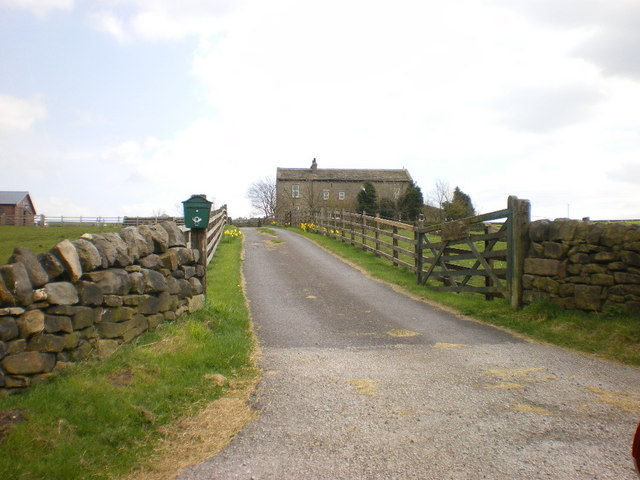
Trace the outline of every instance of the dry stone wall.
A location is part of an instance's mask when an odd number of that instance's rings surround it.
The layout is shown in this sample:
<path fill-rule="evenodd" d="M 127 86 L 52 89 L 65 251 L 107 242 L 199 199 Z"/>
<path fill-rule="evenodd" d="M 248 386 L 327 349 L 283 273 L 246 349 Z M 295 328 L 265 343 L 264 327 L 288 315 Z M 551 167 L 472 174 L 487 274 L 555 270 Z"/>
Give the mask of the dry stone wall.
<path fill-rule="evenodd" d="M 87 234 L 75 241 L 63 240 L 47 253 L 36 255 L 28 249 L 17 246 L 7 265 L 0 265 L 0 393 L 20 390 L 49 378 L 56 370 L 83 359 L 108 356 L 122 344 L 166 321 L 171 321 L 186 312 L 192 312 L 204 306 L 203 278 L 206 270 L 201 264 L 198 251 L 187 247 L 183 234 L 174 222 L 164 222 L 156 225 L 123 228 L 119 233 Z"/>
<path fill-rule="evenodd" d="M 524 303 L 529 303 L 538 298 L 548 298 L 560 307 L 590 311 L 602 311 L 608 308 L 625 309 L 630 312 L 640 313 L 640 226 L 622 223 L 601 223 L 563 219 L 535 221 L 529 224 L 528 235 L 530 242 L 529 251 L 524 263 L 523 290 Z"/>

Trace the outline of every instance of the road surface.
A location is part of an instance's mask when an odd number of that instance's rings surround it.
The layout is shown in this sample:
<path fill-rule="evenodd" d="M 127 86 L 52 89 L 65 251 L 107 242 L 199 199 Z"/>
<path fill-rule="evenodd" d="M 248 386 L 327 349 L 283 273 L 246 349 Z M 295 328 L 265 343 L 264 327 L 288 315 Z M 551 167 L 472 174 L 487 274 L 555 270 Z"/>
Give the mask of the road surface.
<path fill-rule="evenodd" d="M 245 427 L 226 450 L 204 463 L 184 470 L 178 479 L 553 479 L 637 479 L 630 453 L 633 436 L 640 414 L 640 370 L 610 364 L 554 347 L 526 342 L 495 328 L 461 319 L 396 292 L 386 285 L 370 279 L 295 233 L 279 230 L 276 238 L 248 228 L 245 232 L 245 265 L 246 291 L 261 348 L 261 363 L 264 373 L 254 404 L 261 412 L 259 418 Z"/>

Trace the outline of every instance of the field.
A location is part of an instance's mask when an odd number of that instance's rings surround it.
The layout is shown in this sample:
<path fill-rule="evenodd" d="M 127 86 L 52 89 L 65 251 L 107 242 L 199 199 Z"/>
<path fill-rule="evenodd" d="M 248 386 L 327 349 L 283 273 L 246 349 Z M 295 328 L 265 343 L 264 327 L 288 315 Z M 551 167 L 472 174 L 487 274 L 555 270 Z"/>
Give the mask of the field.
<path fill-rule="evenodd" d="M 0 264 L 4 263 L 8 260 L 16 246 L 27 247 L 35 253 L 40 253 L 48 251 L 60 241 L 65 239 L 74 240 L 78 238 L 85 233 L 101 233 L 119 231 L 121 227 L 93 227 L 89 226 L 71 227 L 58 227 L 52 226 L 48 227 L 16 226 L 0 226 Z"/>

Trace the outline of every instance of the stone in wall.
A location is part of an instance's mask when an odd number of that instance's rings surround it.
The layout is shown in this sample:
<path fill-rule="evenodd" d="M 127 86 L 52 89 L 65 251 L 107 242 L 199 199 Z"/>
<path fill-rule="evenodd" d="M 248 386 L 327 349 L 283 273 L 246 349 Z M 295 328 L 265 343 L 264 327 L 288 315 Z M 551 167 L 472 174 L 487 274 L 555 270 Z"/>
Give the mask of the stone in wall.
<path fill-rule="evenodd" d="M 138 227 L 140 234 L 151 240 L 153 246 L 152 251 L 158 253 L 163 253 L 168 249 L 169 245 L 169 236 L 166 230 L 162 226 L 155 224 L 157 225 L 142 225 Z"/>
<path fill-rule="evenodd" d="M 42 332 L 45 327 L 45 314 L 40 310 L 32 310 L 24 313 L 18 317 L 16 321 L 19 331 L 19 336 L 24 339 L 29 337 L 34 334 Z"/>
<path fill-rule="evenodd" d="M 47 300 L 50 304 L 57 305 L 72 305 L 78 303 L 79 299 L 76 288 L 71 282 L 52 282 L 47 284 L 44 288 Z"/>
<path fill-rule="evenodd" d="M 47 273 L 49 277 L 49 281 L 54 280 L 63 274 L 65 270 L 63 265 L 57 257 L 50 252 L 45 252 L 47 253 L 38 254 L 38 260 L 44 269 Z"/>
<path fill-rule="evenodd" d="M 0 271 L 0 307 L 4 306 L 13 305 L 17 302 L 15 298 L 7 286 L 4 282 L 2 275 Z"/>
<path fill-rule="evenodd" d="M 116 268 L 112 268 L 105 270 L 97 271 L 86 274 L 84 278 L 93 283 L 99 288 L 103 295 L 126 295 L 131 290 L 131 280 L 125 270 Z"/>
<path fill-rule="evenodd" d="M 27 306 L 33 303 L 33 288 L 26 269 L 22 263 L 13 263 L 15 264 L 0 265 L 0 276 L 2 279 L 6 288 L 10 293 L 19 305 Z"/>
<path fill-rule="evenodd" d="M 91 242 L 83 238 L 81 238 L 73 242 L 74 247 L 75 247 L 79 257 L 81 266 L 84 272 L 90 272 L 102 266 L 102 258 L 96 246 Z"/>
<path fill-rule="evenodd" d="M 185 247 L 186 243 L 184 237 L 184 235 L 178 226 L 174 222 L 164 221 L 165 222 L 160 222 L 159 226 L 163 228 L 167 233 L 167 241 L 168 247 Z"/>
<path fill-rule="evenodd" d="M 49 276 L 38 260 L 38 257 L 29 249 L 22 247 L 16 247 L 8 262 L 10 264 L 15 263 L 19 263 L 23 264 L 26 270 L 32 286 L 36 288 L 41 287 L 49 281 Z"/>
<path fill-rule="evenodd" d="M 71 242 L 65 239 L 57 244 L 52 250 L 52 253 L 59 259 L 68 275 L 71 282 L 76 282 L 82 275 L 82 268 L 77 250 Z"/>

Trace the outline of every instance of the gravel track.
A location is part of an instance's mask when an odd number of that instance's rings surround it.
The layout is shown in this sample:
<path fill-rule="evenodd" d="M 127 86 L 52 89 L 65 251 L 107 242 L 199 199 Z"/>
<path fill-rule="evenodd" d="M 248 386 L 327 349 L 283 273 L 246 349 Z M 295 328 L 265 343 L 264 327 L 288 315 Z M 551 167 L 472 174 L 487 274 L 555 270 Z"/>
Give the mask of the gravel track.
<path fill-rule="evenodd" d="M 365 276 L 302 237 L 288 231 L 278 231 L 277 239 L 250 229 L 245 230 L 245 266 L 246 291 L 262 353 L 263 379 L 255 396 L 255 407 L 261 411 L 259 418 L 245 427 L 225 451 L 203 463 L 184 470 L 177 479 L 586 479 L 638 480 L 630 456 L 631 440 L 640 415 L 640 371 L 595 360 L 554 347 L 525 342 L 498 329 L 462 319 L 405 296 Z"/>

